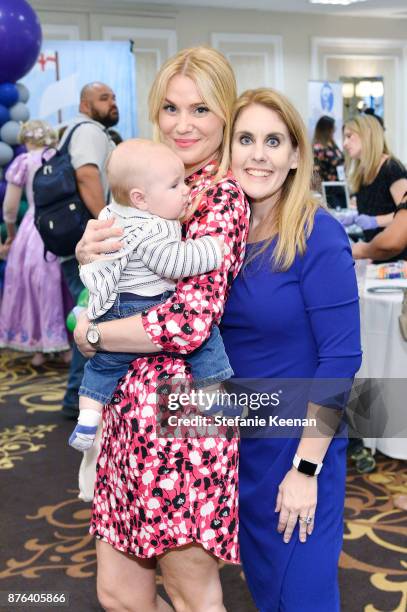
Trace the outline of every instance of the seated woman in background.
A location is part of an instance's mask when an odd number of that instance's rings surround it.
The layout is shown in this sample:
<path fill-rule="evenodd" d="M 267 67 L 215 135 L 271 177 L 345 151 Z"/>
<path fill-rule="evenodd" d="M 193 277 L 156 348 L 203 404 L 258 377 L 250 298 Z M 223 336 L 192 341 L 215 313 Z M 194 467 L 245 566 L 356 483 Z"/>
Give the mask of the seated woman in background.
<path fill-rule="evenodd" d="M 7 227 L 7 238 L 4 249 L 8 252 L 4 283 L 3 297 L 0 312 L 0 348 L 8 348 L 33 353 L 32 366 L 40 366 L 45 362 L 45 354 L 63 351 L 65 361 L 70 359 L 70 350 L 65 323 L 63 295 L 63 283 L 60 265 L 54 255 L 48 260 L 44 259 L 44 244 L 34 224 L 33 177 L 42 163 L 42 157 L 46 148 L 57 144 L 57 135 L 50 125 L 42 121 L 32 120 L 22 125 L 19 137 L 21 143 L 25 145 L 28 151 L 16 157 L 6 172 L 7 186 L 3 208 L 4 219 Z M 17 231 L 16 220 L 23 190 L 25 188 L 29 207 Z"/>
<path fill-rule="evenodd" d="M 342 152 L 339 148 L 334 139 L 335 126 L 335 122 L 333 118 L 323 115 L 318 121 L 316 125 L 313 140 L 314 169 L 318 174 L 322 181 L 336 181 L 340 180 L 337 171 L 338 166 L 344 165 L 344 157 Z"/>
<path fill-rule="evenodd" d="M 403 164 L 392 155 L 387 145 L 383 129 L 377 119 L 372 116 L 360 115 L 347 122 L 344 127 L 344 149 L 349 158 L 348 171 L 349 185 L 357 200 L 357 211 L 347 212 L 340 220 L 345 226 L 357 223 L 364 231 L 364 240 L 369 243 L 373 238 L 392 222 L 398 205 L 401 201 L 407 189 L 407 172 Z"/>
<path fill-rule="evenodd" d="M 354 259 L 363 259 L 368 258 L 378 260 L 387 260 L 393 257 L 400 259 L 407 259 L 407 191 L 397 209 L 394 218 L 390 225 L 379 234 L 371 241 L 367 243 L 362 241 L 358 242 L 352 246 L 352 252 Z"/>

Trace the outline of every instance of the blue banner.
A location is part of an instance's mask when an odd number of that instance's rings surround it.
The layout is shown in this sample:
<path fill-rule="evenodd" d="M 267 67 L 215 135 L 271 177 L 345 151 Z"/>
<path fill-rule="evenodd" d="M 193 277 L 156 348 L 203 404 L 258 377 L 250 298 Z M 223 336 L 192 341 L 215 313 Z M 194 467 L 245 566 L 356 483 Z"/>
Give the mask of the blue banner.
<path fill-rule="evenodd" d="M 54 125 L 65 124 L 78 113 L 80 89 L 86 84 L 95 81 L 100 81 L 110 86 L 116 95 L 120 114 L 120 122 L 114 127 L 124 139 L 137 136 L 136 89 L 136 78 L 135 55 L 131 52 L 129 42 L 92 41 L 47 41 L 43 42 L 41 52 L 34 68 L 21 80 L 29 90 L 30 96 L 27 104 L 32 119 L 43 119 Z"/>

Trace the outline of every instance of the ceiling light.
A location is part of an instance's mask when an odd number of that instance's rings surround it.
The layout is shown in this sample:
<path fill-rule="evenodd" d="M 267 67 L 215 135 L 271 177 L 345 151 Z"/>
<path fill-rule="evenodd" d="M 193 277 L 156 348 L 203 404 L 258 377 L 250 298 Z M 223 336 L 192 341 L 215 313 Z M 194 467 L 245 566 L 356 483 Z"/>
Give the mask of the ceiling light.
<path fill-rule="evenodd" d="M 364 2 L 367 0 L 310 0 L 308 1 L 312 4 L 334 5 L 339 5 L 346 6 L 355 3 L 360 2 Z"/>

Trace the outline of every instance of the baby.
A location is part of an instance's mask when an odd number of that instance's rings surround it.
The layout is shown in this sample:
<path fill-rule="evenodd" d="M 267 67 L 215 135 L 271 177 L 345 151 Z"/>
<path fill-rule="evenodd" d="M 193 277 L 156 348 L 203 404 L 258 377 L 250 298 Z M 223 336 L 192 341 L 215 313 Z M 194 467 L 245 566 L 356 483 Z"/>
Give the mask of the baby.
<path fill-rule="evenodd" d="M 223 256 L 223 241 L 208 235 L 197 239 L 182 240 L 180 219 L 187 211 L 189 190 L 185 184 L 184 167 L 182 162 L 168 147 L 145 140 L 133 139 L 119 144 L 108 159 L 107 176 L 114 201 L 101 211 L 99 219 L 115 218 L 117 224 L 123 228 L 123 247 L 119 252 L 106 254 L 106 258 L 80 267 L 80 276 L 89 293 L 88 316 L 96 333 L 98 322 L 131 316 L 168 299 L 175 288 L 175 279 L 206 273 L 221 266 Z M 99 351 L 86 363 L 82 382 L 79 392 L 79 414 L 78 423 L 69 439 L 69 445 L 80 451 L 88 450 L 93 444 L 104 404 L 109 403 L 120 378 L 127 372 L 129 364 L 138 356 L 134 354 Z M 214 326 L 208 340 L 196 351 L 188 356 L 194 380 L 202 387 L 221 382 L 233 375 L 217 326 Z"/>

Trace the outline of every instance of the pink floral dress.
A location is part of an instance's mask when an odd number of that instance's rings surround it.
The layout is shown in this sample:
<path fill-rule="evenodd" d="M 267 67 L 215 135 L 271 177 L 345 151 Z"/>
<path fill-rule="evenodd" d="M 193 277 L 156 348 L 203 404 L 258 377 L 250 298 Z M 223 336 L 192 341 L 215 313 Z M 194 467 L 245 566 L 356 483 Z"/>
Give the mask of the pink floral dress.
<path fill-rule="evenodd" d="M 239 562 L 238 535 L 238 438 L 217 437 L 163 438 L 157 437 L 157 390 L 162 380 L 174 378 L 191 379 L 190 368 L 183 359 L 164 355 L 155 355 L 135 359 L 126 376 L 120 381 L 112 402 L 104 411 L 101 449 L 98 462 L 90 532 L 119 550 L 146 558 L 162 554 L 172 548 L 195 542 L 219 558 L 231 562 Z M 199 206 L 186 226 L 187 238 L 221 234 L 225 242 L 225 257 L 221 268 L 206 274 L 180 280 L 172 298 L 143 314 L 144 329 L 160 350 L 187 354 L 198 348 L 209 335 L 212 323 L 219 323 L 228 291 L 242 264 L 248 230 L 249 210 L 244 194 L 231 174 L 212 185 L 216 165 L 211 163 L 188 178 L 192 201 L 199 197 Z"/>

